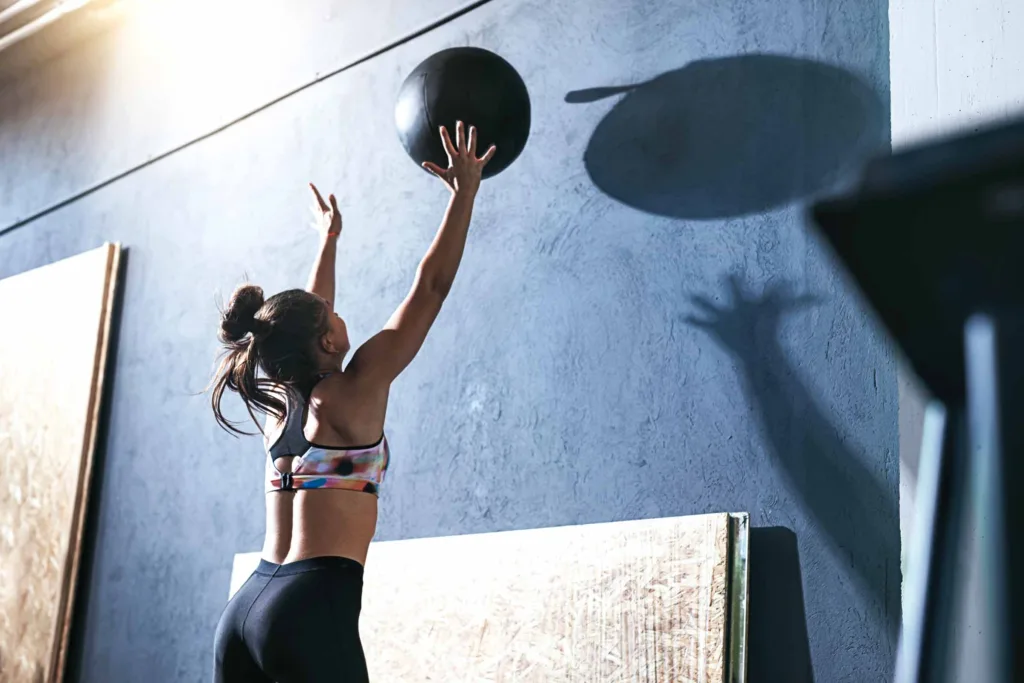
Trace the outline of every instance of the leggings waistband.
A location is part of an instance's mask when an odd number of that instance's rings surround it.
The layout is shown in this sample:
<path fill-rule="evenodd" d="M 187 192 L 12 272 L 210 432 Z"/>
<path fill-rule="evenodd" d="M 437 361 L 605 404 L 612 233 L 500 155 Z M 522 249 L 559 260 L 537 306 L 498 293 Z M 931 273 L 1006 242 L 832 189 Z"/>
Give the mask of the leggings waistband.
<path fill-rule="evenodd" d="M 304 559 L 284 564 L 278 564 L 261 559 L 259 564 L 254 573 L 267 576 L 289 576 L 317 570 L 330 569 L 336 571 L 350 572 L 361 577 L 363 573 L 363 566 L 357 561 L 350 558 L 335 556 L 324 556 Z"/>

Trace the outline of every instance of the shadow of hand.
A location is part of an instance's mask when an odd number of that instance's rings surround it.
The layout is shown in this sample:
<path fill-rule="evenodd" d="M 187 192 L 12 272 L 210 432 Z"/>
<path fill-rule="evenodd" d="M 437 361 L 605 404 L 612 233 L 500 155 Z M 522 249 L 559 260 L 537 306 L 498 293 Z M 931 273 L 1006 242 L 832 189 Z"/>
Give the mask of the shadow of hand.
<path fill-rule="evenodd" d="M 737 275 L 733 274 L 726 278 L 727 289 L 731 300 L 728 304 L 717 305 L 709 297 L 697 295 L 691 296 L 691 301 L 701 314 L 685 317 L 687 323 L 706 331 L 717 339 L 724 348 L 743 359 L 755 359 L 758 350 L 776 342 L 776 337 L 780 320 L 785 313 L 818 303 L 818 299 L 812 295 L 795 295 L 787 283 L 770 284 L 761 295 L 752 294 L 744 287 Z"/>
<path fill-rule="evenodd" d="M 769 284 L 761 295 L 750 292 L 736 275 L 728 276 L 723 303 L 704 296 L 690 296 L 697 313 L 686 316 L 686 322 L 709 333 L 718 344 L 741 361 L 737 371 L 758 415 L 772 462 L 803 500 L 806 511 L 828 534 L 879 608 L 891 638 L 896 639 L 900 614 L 899 593 L 888 580 L 893 571 L 898 571 L 899 553 L 898 511 L 892 490 L 883 483 L 833 424 L 833 418 L 800 380 L 800 375 L 780 344 L 779 326 L 784 315 L 820 301 L 816 296 L 795 294 L 785 283 Z"/>

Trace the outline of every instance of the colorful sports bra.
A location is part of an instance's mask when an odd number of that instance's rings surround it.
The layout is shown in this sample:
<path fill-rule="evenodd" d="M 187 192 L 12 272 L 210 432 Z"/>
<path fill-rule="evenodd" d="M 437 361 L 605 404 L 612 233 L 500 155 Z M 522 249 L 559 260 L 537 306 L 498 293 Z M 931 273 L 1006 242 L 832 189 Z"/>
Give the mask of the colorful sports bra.
<path fill-rule="evenodd" d="M 309 442 L 304 435 L 303 426 L 306 402 L 297 392 L 290 388 L 285 392 L 287 405 L 285 425 L 281 433 L 267 449 L 267 466 L 266 471 L 267 491 L 287 491 L 305 489 L 337 489 L 359 491 L 378 495 L 390 460 L 390 451 L 385 435 L 374 445 L 345 448 L 325 446 Z M 292 472 L 281 472 L 275 465 L 276 458 L 295 456 Z"/>

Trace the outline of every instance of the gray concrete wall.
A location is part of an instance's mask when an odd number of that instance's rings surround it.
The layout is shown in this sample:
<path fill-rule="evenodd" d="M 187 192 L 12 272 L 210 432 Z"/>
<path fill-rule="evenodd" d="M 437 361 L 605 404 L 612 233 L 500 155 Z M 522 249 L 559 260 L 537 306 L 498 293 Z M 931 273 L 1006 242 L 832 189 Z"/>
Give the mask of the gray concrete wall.
<path fill-rule="evenodd" d="M 228 293 L 244 273 L 270 291 L 302 283 L 315 245 L 307 226 L 306 180 L 337 191 L 347 221 L 339 258 L 339 306 L 357 343 L 379 328 L 405 292 L 445 205 L 441 188 L 406 158 L 393 132 L 392 103 L 401 78 L 424 57 L 448 45 L 474 44 L 498 51 L 520 70 L 534 99 L 530 145 L 511 169 L 484 184 L 460 279 L 420 357 L 396 384 L 388 420 L 395 464 L 381 502 L 379 540 L 746 509 L 759 529 L 753 539 L 751 681 L 876 681 L 890 677 L 899 617 L 899 558 L 896 371 L 892 350 L 867 318 L 858 299 L 802 220 L 805 199 L 838 183 L 865 156 L 888 145 L 888 28 L 885 2 L 872 1 L 754 0 L 684 3 L 496 0 L 469 14 L 0 236 L 0 277 L 16 273 L 115 239 L 129 248 L 109 423 L 97 478 L 71 679 L 83 681 L 202 680 L 208 675 L 212 629 L 225 598 L 233 553 L 259 548 L 262 535 L 262 456 L 256 440 L 234 440 L 216 429 L 202 390 L 216 354 L 214 291 Z M 154 104 L 165 81 L 109 81 L 84 117 L 68 94 L 125 66 L 73 54 L 4 89 L 2 138 L 5 227 L 238 114 L 227 109 L 196 127 L 153 128 Z M 381 17 L 368 3 L 344 11 L 336 4 L 339 23 L 381 38 L 404 31 L 405 11 Z M 116 54 L 126 34 L 115 29 L 82 50 Z M 334 34 L 312 22 L 296 48 L 331 40 Z M 316 70 L 340 67 L 341 53 L 331 53 Z"/>
<path fill-rule="evenodd" d="M 343 4 L 332 0 L 303 0 L 301 11 L 272 0 L 150 0 L 138 3 L 119 3 L 99 11 L 53 28 L 25 45 L 13 48 L 0 58 L 0 85 L 3 89 L 3 124 L 0 128 L 0 226 L 28 218 L 217 129 L 263 105 L 307 84 L 466 4 L 457 0 L 436 0 L 430 3 L 389 0 Z M 5 70 L 4 63 L 21 64 L 20 54 L 53 53 L 63 46 L 69 52 L 29 74 Z M 105 33 L 83 42 L 86 22 Z"/>

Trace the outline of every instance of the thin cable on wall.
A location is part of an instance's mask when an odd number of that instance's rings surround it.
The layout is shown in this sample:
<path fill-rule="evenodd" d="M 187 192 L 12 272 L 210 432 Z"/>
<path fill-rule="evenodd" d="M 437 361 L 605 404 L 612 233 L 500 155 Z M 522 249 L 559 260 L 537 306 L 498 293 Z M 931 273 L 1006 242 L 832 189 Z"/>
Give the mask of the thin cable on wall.
<path fill-rule="evenodd" d="M 24 218 L 18 219 L 10 225 L 0 229 L 0 236 L 4 235 L 57 211 L 122 179 L 226 130 L 279 103 L 326 80 L 366 62 L 448 23 L 492 1 L 493 0 L 474 0 L 441 17 L 386 44 L 362 55 L 340 67 L 330 71 L 288 91 L 281 95 L 205 133 L 152 157 L 141 163 L 95 184 Z"/>

